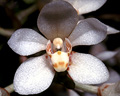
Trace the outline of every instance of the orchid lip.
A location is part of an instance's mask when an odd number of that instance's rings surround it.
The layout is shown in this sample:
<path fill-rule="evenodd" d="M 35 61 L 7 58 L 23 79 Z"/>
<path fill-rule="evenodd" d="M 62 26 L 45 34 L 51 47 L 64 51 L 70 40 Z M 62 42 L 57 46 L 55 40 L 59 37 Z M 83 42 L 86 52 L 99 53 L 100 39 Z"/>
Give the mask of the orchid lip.
<path fill-rule="evenodd" d="M 46 51 L 51 60 L 52 64 L 54 68 L 57 72 L 62 72 L 67 70 L 69 65 L 69 57 L 70 59 L 69 54 L 71 53 L 72 49 L 71 50 L 72 46 L 68 39 L 66 37 L 65 40 L 65 44 L 63 47 L 63 40 L 60 38 L 56 38 L 52 41 L 54 42 L 52 43 L 49 41 L 48 41 L 46 49 Z M 58 46 L 61 46 L 59 49 Z"/>

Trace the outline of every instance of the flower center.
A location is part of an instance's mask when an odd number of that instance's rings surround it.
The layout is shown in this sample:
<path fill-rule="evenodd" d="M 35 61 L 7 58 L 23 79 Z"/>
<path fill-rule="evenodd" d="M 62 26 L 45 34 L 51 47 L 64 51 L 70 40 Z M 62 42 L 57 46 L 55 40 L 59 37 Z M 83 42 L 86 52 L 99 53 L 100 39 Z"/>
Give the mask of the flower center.
<path fill-rule="evenodd" d="M 63 47 L 63 40 L 60 38 L 55 38 L 53 41 L 53 45 L 50 40 L 49 40 L 47 44 L 46 51 L 51 60 L 52 64 L 54 68 L 57 72 L 61 72 L 66 71 L 69 65 L 69 54 L 70 54 L 72 50 L 72 46 L 70 42 L 67 38 L 65 38 L 64 45 Z"/>
<path fill-rule="evenodd" d="M 54 69 L 58 72 L 62 72 L 66 70 L 67 70 L 69 61 L 69 58 L 68 53 L 60 51 L 58 51 L 53 54 L 51 54 L 51 59 Z"/>

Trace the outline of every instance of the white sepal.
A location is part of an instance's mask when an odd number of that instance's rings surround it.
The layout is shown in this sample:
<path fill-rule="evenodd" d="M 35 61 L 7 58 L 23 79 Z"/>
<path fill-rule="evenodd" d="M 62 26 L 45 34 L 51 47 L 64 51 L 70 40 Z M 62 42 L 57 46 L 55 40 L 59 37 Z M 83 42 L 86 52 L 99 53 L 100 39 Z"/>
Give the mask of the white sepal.
<path fill-rule="evenodd" d="M 107 27 L 107 34 L 115 34 L 120 32 L 120 30 L 118 30 L 110 26 L 106 25 Z"/>
<path fill-rule="evenodd" d="M 72 31 L 76 25 L 78 21 L 78 16 L 76 11 L 71 4 L 68 3 L 64 1 L 60 0 L 57 1 L 54 1 L 47 4 L 43 7 L 38 17 L 37 24 L 39 29 L 46 38 L 52 41 L 54 39 L 58 37 L 64 40 L 65 38 L 66 36 L 67 38 Z"/>
<path fill-rule="evenodd" d="M 105 83 L 114 83 L 119 81 L 120 80 L 120 76 L 119 73 L 118 73 L 113 69 L 109 68 L 110 77 L 108 81 Z"/>
<path fill-rule="evenodd" d="M 89 19 L 80 20 L 80 21 L 73 31 L 68 38 L 71 42 L 72 46 L 81 45 L 92 45 L 100 43 L 103 39 L 104 40 L 107 34 L 107 27 L 97 19 L 95 18 L 87 18 Z"/>
<path fill-rule="evenodd" d="M 104 51 L 96 55 L 96 57 L 103 61 L 107 60 L 114 57 L 116 54 L 117 56 L 118 51 Z"/>
<path fill-rule="evenodd" d="M 68 73 L 69 71 L 69 74 L 73 80 L 79 83 L 88 84 L 97 84 L 102 83 L 108 80 L 109 76 L 109 74 L 107 68 L 105 66 L 100 60 L 93 56 L 88 54 L 76 53 L 74 53 L 71 58 L 72 62 L 72 63 L 69 68 Z"/>
<path fill-rule="evenodd" d="M 23 29 L 19 29 L 14 32 L 8 42 L 8 44 L 11 48 L 11 49 L 20 55 L 29 55 L 33 54 L 42 50 L 45 50 L 47 41 L 47 39 L 46 39 L 38 33 L 35 31 L 31 29 L 25 28 L 21 28 Z"/>
<path fill-rule="evenodd" d="M 81 96 L 77 94 L 78 93 L 73 90 L 69 89 L 68 90 L 68 96 Z"/>
<path fill-rule="evenodd" d="M 52 67 L 47 60 L 45 56 L 46 55 L 42 55 L 44 56 L 36 57 L 29 59 L 20 65 L 20 66 L 17 70 L 15 74 L 14 81 L 14 87 L 15 91 L 19 93 L 20 94 L 25 95 L 32 94 L 36 94 L 42 92 L 48 88 L 51 84 L 54 76 L 54 72 Z"/>
<path fill-rule="evenodd" d="M 68 2 L 72 5 L 73 5 L 73 7 L 80 13 L 78 14 L 83 14 L 88 13 L 94 11 L 95 11 L 100 8 L 100 7 L 104 5 L 104 3 L 108 0 L 64 0 Z"/>

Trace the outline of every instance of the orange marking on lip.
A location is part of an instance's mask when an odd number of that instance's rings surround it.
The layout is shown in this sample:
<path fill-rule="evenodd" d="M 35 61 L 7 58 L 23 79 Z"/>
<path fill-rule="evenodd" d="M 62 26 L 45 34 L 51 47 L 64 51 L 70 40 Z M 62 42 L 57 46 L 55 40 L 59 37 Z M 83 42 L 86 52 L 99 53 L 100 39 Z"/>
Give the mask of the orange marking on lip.
<path fill-rule="evenodd" d="M 57 63 L 62 66 L 64 66 L 64 64 L 66 63 L 62 62 Z"/>
<path fill-rule="evenodd" d="M 109 85 L 107 85 L 103 88 L 105 88 L 109 87 Z"/>
<path fill-rule="evenodd" d="M 104 91 L 107 87 L 108 89 L 109 85 L 108 85 L 104 86 L 105 87 L 101 90 Z"/>
<path fill-rule="evenodd" d="M 48 58 L 47 54 L 46 56 L 45 56 L 47 60 Z"/>
<path fill-rule="evenodd" d="M 59 66 L 55 63 L 54 65 L 53 63 L 53 67 L 56 68 Z"/>
<path fill-rule="evenodd" d="M 73 65 L 72 64 L 72 62 L 69 62 L 69 66 Z"/>
<path fill-rule="evenodd" d="M 49 55 L 50 58 L 53 56 Z"/>
<path fill-rule="evenodd" d="M 68 67 L 68 63 L 67 62 L 66 67 Z"/>
<path fill-rule="evenodd" d="M 70 56 L 69 52 L 68 54 L 68 58 Z"/>
<path fill-rule="evenodd" d="M 61 55 L 61 51 L 58 51 L 57 54 L 60 55 Z"/>

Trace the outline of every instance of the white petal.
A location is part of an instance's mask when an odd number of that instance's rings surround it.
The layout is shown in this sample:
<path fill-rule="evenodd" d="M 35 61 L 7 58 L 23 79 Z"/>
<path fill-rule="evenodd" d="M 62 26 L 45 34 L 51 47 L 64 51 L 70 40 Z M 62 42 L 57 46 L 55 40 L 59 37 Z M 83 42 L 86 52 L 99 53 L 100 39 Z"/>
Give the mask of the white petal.
<path fill-rule="evenodd" d="M 108 0 L 64 0 L 66 1 L 73 5 L 74 8 L 79 11 L 79 14 L 83 14 L 88 13 L 94 11 L 98 9 L 102 6 L 103 6 L 103 4 Z"/>
<path fill-rule="evenodd" d="M 109 75 L 108 71 L 107 69 L 103 63 L 98 59 L 91 55 L 87 54 L 77 53 L 75 53 L 73 54 L 71 60 L 72 58 L 72 66 L 71 64 L 68 71 L 73 80 L 79 83 L 88 84 L 97 84 L 105 82 L 107 79 L 108 81 Z"/>
<path fill-rule="evenodd" d="M 49 39 L 52 40 L 58 37 L 64 39 L 65 39 L 66 36 L 67 38 L 72 31 L 76 25 L 78 21 L 78 16 L 76 11 L 69 3 L 62 1 L 58 0 L 60 1 L 54 1 L 44 6 L 40 13 L 38 17 L 37 24 L 39 29 L 42 33 L 43 34 Z"/>
<path fill-rule="evenodd" d="M 96 94 L 90 93 L 85 93 L 84 96 L 98 96 Z"/>
<path fill-rule="evenodd" d="M 103 60 L 107 60 L 114 57 L 118 52 L 119 51 L 104 51 L 96 55 L 96 57 L 103 61 Z"/>
<path fill-rule="evenodd" d="M 115 70 L 111 69 L 109 69 L 110 77 L 108 81 L 105 83 L 114 83 L 119 81 L 120 80 L 120 76 Z"/>
<path fill-rule="evenodd" d="M 19 93 L 20 94 L 26 95 L 31 94 L 36 94 L 41 92 L 45 90 L 50 86 L 54 76 L 54 72 L 51 66 L 45 57 L 45 55 L 42 56 L 33 58 L 32 58 L 28 60 L 21 64 L 19 68 L 17 70 L 15 74 L 14 81 L 14 85 L 15 91 Z"/>
<path fill-rule="evenodd" d="M 105 38 L 107 34 L 107 27 L 98 20 L 94 18 L 87 18 L 89 19 L 80 20 L 80 21 L 71 34 L 68 38 L 71 42 L 72 44 L 72 46 L 81 45 L 91 45 L 96 44 L 100 42 L 105 39 Z"/>
<path fill-rule="evenodd" d="M 105 45 L 102 43 L 98 43 L 100 44 L 97 44 L 91 47 L 90 51 L 90 55 L 91 54 L 95 56 L 100 53 L 107 50 Z"/>
<path fill-rule="evenodd" d="M 101 22 L 103 25 L 107 27 L 107 34 L 115 34 L 120 32 L 120 30 L 118 30 L 112 27 Z"/>
<path fill-rule="evenodd" d="M 47 41 L 47 39 L 46 39 L 38 33 L 35 31 L 31 29 L 25 28 L 21 29 L 19 29 L 14 32 L 8 42 L 8 44 L 11 48 L 11 49 L 20 55 L 29 55 L 33 54 L 42 50 L 45 50 Z"/>
<path fill-rule="evenodd" d="M 78 93 L 70 89 L 68 89 L 68 96 L 81 96 L 77 94 Z"/>
<path fill-rule="evenodd" d="M 107 34 L 115 34 L 120 32 L 120 30 L 118 30 L 110 26 L 106 25 L 107 27 Z"/>

